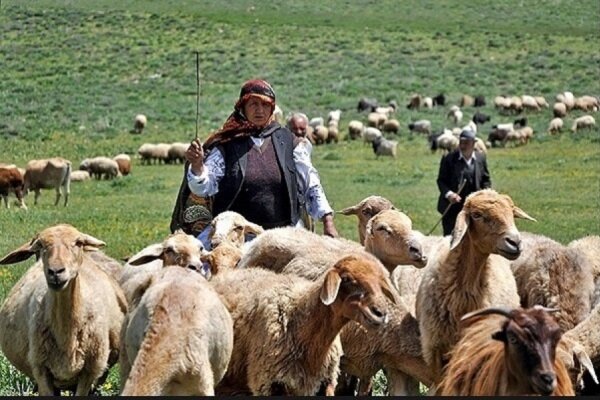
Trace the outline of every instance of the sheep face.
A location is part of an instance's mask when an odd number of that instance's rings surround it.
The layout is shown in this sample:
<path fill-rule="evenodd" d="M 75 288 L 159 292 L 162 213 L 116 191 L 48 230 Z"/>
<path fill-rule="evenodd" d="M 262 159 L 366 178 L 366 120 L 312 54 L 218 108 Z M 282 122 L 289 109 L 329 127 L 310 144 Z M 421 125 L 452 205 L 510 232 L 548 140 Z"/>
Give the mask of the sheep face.
<path fill-rule="evenodd" d="M 383 210 L 374 216 L 367 224 L 367 243 L 365 245 L 368 249 L 387 265 L 410 264 L 420 268 L 424 267 L 427 263 L 427 259 L 422 247 L 420 237 L 412 229 L 412 222 L 407 215 L 397 210 Z"/>
<path fill-rule="evenodd" d="M 369 196 L 354 206 L 348 207 L 338 212 L 344 215 L 355 215 L 359 218 L 358 227 L 360 239 L 360 243 L 364 245 L 364 235 L 366 230 L 367 222 L 376 214 L 383 210 L 394 209 L 393 204 L 386 198 L 379 196 Z"/>
<path fill-rule="evenodd" d="M 375 328 L 388 322 L 388 307 L 385 296 L 396 303 L 396 299 L 389 280 L 384 274 L 384 268 L 374 259 L 367 258 L 363 256 L 351 255 L 340 259 L 326 275 L 320 294 L 321 301 L 326 305 L 331 305 L 336 313 L 348 319 L 353 320 L 368 328 Z"/>
<path fill-rule="evenodd" d="M 241 214 L 231 211 L 225 211 L 215 217 L 211 223 L 212 228 L 210 236 L 210 240 L 213 248 L 219 246 L 223 241 L 227 241 L 239 247 L 241 247 L 245 241 L 245 237 L 250 234 L 257 235 L 263 232 L 263 228 L 256 224 L 249 222 Z"/>
<path fill-rule="evenodd" d="M 184 232 L 178 231 L 166 238 L 162 243 L 149 246 L 128 260 L 129 265 L 142 265 L 158 259 L 162 260 L 164 266 L 178 266 L 190 269 L 202 273 L 206 278 L 209 268 L 203 264 L 201 258 L 206 252 L 201 242 L 193 236 L 185 234 Z"/>
<path fill-rule="evenodd" d="M 242 252 L 240 248 L 235 246 L 229 242 L 225 241 L 211 251 L 201 257 L 202 261 L 209 265 L 211 276 L 216 274 L 221 270 L 235 268 L 242 256 Z"/>
<path fill-rule="evenodd" d="M 105 243 L 89 235 L 80 232 L 70 225 L 62 224 L 45 229 L 30 241 L 0 260 L 0 264 L 10 264 L 24 260 L 35 254 L 37 258 L 41 259 L 47 284 L 51 290 L 60 291 L 66 288 L 71 281 L 77 276 L 79 267 L 83 261 L 83 251 L 93 251 L 105 245 Z"/>
<path fill-rule="evenodd" d="M 515 217 L 536 221 L 515 205 L 510 197 L 506 195 L 502 195 L 491 189 L 485 189 L 473 193 L 467 197 L 463 209 L 458 215 L 452 237 L 451 249 L 455 248 L 465 237 L 470 236 L 478 239 L 471 242 L 478 247 L 478 251 L 490 254 L 498 254 L 510 260 L 516 259 L 521 254 L 521 238 L 514 221 Z"/>

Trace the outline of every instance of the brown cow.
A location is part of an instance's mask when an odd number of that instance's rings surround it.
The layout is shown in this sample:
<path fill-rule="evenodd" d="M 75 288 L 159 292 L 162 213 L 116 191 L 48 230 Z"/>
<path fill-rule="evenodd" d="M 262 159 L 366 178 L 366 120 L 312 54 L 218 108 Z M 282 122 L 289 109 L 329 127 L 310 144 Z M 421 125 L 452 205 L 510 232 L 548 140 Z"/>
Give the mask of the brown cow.
<path fill-rule="evenodd" d="M 8 196 L 11 191 L 14 192 L 21 208 L 27 209 L 23 199 L 23 192 L 24 182 L 22 174 L 16 166 L 12 165 L 0 166 L 0 195 L 2 196 L 6 208 L 10 208 L 8 200 Z"/>

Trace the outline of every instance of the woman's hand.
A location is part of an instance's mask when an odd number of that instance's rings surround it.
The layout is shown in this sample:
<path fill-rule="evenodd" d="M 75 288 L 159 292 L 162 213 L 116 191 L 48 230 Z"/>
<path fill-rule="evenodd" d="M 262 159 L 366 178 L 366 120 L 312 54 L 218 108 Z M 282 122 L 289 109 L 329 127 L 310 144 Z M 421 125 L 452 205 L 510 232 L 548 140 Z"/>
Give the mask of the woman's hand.
<path fill-rule="evenodd" d="M 202 144 L 199 139 L 194 139 L 190 144 L 188 148 L 185 153 L 186 160 L 190 162 L 192 172 L 197 175 L 199 175 L 203 172 L 204 158 L 204 153 L 203 149 Z"/>

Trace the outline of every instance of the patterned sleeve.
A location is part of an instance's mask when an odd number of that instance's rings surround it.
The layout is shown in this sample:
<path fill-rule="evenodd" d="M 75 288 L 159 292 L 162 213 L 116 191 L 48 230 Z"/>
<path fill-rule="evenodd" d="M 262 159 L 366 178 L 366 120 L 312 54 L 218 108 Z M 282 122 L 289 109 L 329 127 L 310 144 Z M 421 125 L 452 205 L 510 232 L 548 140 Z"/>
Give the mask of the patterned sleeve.
<path fill-rule="evenodd" d="M 326 214 L 334 212 L 330 206 L 326 197 L 322 186 L 320 180 L 318 172 L 312 164 L 311 157 L 312 146 L 308 140 L 302 140 L 294 149 L 293 155 L 296 168 L 300 195 L 304 197 L 308 213 L 314 220 L 320 220 Z"/>
<path fill-rule="evenodd" d="M 203 197 L 214 196 L 218 191 L 219 182 L 224 175 L 225 169 L 225 164 L 222 152 L 216 147 L 215 147 L 206 157 L 202 174 L 196 176 L 189 167 L 187 173 L 188 186 L 193 194 Z"/>

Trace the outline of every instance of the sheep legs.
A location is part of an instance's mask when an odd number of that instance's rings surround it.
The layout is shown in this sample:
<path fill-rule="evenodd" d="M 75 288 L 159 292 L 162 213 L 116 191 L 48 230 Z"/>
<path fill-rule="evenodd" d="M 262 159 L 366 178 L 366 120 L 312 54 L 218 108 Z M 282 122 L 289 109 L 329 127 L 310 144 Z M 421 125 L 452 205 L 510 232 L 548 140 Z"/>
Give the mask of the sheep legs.
<path fill-rule="evenodd" d="M 419 382 L 410 376 L 402 372 L 397 370 L 391 369 L 392 370 L 385 370 L 388 383 L 388 395 L 393 396 L 420 395 L 419 386 Z"/>
<path fill-rule="evenodd" d="M 32 372 L 33 372 L 35 382 L 37 383 L 38 391 L 39 396 L 54 396 L 56 389 L 53 385 L 51 376 L 49 371 L 46 368 L 43 367 L 39 368 L 34 368 Z"/>

